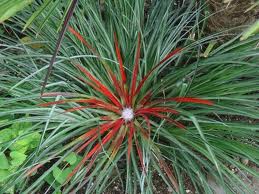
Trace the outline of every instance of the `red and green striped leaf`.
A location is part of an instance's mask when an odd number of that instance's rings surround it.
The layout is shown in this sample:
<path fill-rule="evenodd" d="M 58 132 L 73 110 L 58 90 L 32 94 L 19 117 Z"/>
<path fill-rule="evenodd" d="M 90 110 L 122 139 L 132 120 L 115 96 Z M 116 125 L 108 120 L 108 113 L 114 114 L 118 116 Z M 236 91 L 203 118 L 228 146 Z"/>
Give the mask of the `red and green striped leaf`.
<path fill-rule="evenodd" d="M 167 107 L 153 107 L 149 108 L 141 108 L 136 111 L 136 114 L 139 113 L 155 112 L 156 112 L 160 113 L 158 112 L 166 113 L 179 114 L 179 112 L 171 108 Z"/>
<path fill-rule="evenodd" d="M 69 25 L 68 29 L 70 33 L 71 33 L 86 46 L 91 52 L 97 56 L 99 56 L 99 55 L 93 47 L 84 39 L 82 35 L 73 28 L 70 26 Z"/>
<path fill-rule="evenodd" d="M 73 175 L 74 176 L 77 171 L 84 165 L 86 161 L 92 157 L 94 155 L 100 152 L 103 146 L 105 146 L 113 137 L 118 131 L 123 123 L 124 121 L 121 119 L 116 122 L 114 126 L 109 133 L 102 138 L 101 142 L 100 142 L 91 149 L 84 157 L 80 162 L 73 170 L 69 175 L 68 178 L 69 181 Z"/>
<path fill-rule="evenodd" d="M 136 86 L 137 79 L 139 68 L 140 57 L 141 41 L 141 36 L 139 32 L 138 35 L 138 41 L 137 50 L 136 54 L 134 67 L 133 70 L 131 85 L 131 90 L 130 95 L 131 97 L 130 102 L 131 104 L 133 99 Z"/>
<path fill-rule="evenodd" d="M 143 172 L 146 173 L 146 171 L 144 161 L 143 154 L 137 138 L 136 135 L 137 134 L 134 134 L 134 138 L 137 151 L 141 165 Z"/>
<path fill-rule="evenodd" d="M 119 63 L 120 73 L 121 74 L 122 84 L 125 84 L 126 83 L 126 79 L 127 79 L 126 77 L 126 73 L 125 72 L 122 58 L 121 53 L 119 46 L 119 45 L 116 33 L 114 33 L 114 38 L 116 53 L 117 59 Z"/>
<path fill-rule="evenodd" d="M 181 123 L 166 116 L 159 113 L 149 111 L 140 112 L 143 114 L 147 114 L 154 115 L 154 116 L 159 118 L 164 119 L 169 122 L 173 124 L 182 129 L 183 129 L 187 128 L 182 124 Z"/>
<path fill-rule="evenodd" d="M 153 105 L 161 103 L 170 102 L 188 103 L 191 103 L 200 104 L 212 106 L 215 103 L 212 101 L 208 100 L 199 98 L 191 97 L 176 97 L 172 98 L 169 98 L 156 100 L 152 102 L 148 103 L 148 105 Z"/>
<path fill-rule="evenodd" d="M 91 81 L 98 87 L 98 91 L 100 92 L 108 98 L 117 106 L 121 108 L 122 106 L 121 104 L 110 90 L 99 81 L 88 71 L 82 66 L 81 65 L 77 65 L 77 66 Z"/>
<path fill-rule="evenodd" d="M 134 124 L 135 123 L 131 122 L 128 124 L 128 130 L 129 128 L 128 135 L 128 147 L 127 154 L 127 158 L 130 162 L 130 158 L 132 146 L 132 141 L 135 130 Z"/>
<path fill-rule="evenodd" d="M 179 53 L 182 49 L 180 48 L 178 48 L 176 49 L 168 54 L 168 55 L 155 66 L 146 74 L 139 84 L 137 88 L 134 93 L 134 96 L 138 94 L 146 81 L 155 70 L 160 66 L 170 59 L 175 55 Z"/>

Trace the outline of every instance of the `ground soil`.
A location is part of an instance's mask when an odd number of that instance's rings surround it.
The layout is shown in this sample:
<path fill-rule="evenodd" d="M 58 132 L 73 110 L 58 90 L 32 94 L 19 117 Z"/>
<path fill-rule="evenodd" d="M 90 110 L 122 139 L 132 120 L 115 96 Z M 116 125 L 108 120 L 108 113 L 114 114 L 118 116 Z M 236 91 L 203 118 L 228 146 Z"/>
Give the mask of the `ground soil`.
<path fill-rule="evenodd" d="M 156 194 L 173 194 L 173 190 L 165 183 L 159 174 L 155 173 L 153 177 L 153 193 Z M 122 190 L 121 185 L 121 183 L 118 181 L 113 181 L 110 186 L 103 194 L 121 194 L 126 193 Z M 195 192 L 195 190 L 193 186 L 189 180 L 188 176 L 183 175 L 186 191 L 187 194 L 194 194 Z M 140 190 L 138 194 L 142 194 L 140 192 Z"/>
<path fill-rule="evenodd" d="M 248 11 L 249 8 L 254 4 L 255 0 L 208 0 L 208 5 L 209 11 L 212 16 L 208 19 L 207 28 L 208 32 L 211 33 L 215 33 L 225 31 L 229 31 L 225 33 L 231 37 L 234 34 L 238 33 L 251 24 L 257 19 L 259 19 L 259 6 L 256 7 Z"/>

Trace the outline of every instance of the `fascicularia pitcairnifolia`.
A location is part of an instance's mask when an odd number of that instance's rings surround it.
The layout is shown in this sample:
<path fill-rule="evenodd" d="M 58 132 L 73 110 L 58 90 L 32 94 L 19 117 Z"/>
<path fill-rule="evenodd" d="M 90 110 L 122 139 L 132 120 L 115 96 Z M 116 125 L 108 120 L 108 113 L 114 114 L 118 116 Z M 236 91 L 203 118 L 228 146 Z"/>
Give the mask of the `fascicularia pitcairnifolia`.
<path fill-rule="evenodd" d="M 72 112 L 85 109 L 102 109 L 111 114 L 100 116 L 102 123 L 98 126 L 92 128 L 78 138 L 83 142 L 76 152 L 79 153 L 84 151 L 87 146 L 96 141 L 101 135 L 101 141 L 95 144 L 91 150 L 86 154 L 78 165 L 70 174 L 67 178 L 68 182 L 89 159 L 92 165 L 96 159 L 97 154 L 102 151 L 103 146 L 109 146 L 110 158 L 114 158 L 118 152 L 123 142 L 127 140 L 127 159 L 130 160 L 132 147 L 135 146 L 142 168 L 144 173 L 146 169 L 143 159 L 142 149 L 138 140 L 139 134 L 148 141 L 151 141 L 152 127 L 152 118 L 164 120 L 182 129 L 186 129 L 183 124 L 167 115 L 176 115 L 180 113 L 172 107 L 172 102 L 179 103 L 196 103 L 210 106 L 214 103 L 208 100 L 192 97 L 177 97 L 154 99 L 152 97 L 152 89 L 145 89 L 146 93 L 139 98 L 139 94 L 143 92 L 144 85 L 154 72 L 173 57 L 181 52 L 182 48 L 177 48 L 168 54 L 144 76 L 139 80 L 139 74 L 141 51 L 141 36 L 139 32 L 138 37 L 138 41 L 136 51 L 135 61 L 131 78 L 126 72 L 123 63 L 122 56 L 116 34 L 114 32 L 114 38 L 116 54 L 119 65 L 119 76 L 117 76 L 101 58 L 94 48 L 85 40 L 81 34 L 76 31 L 70 26 L 69 31 L 81 41 L 92 53 L 96 55 L 105 66 L 108 73 L 109 79 L 113 88 L 108 87 L 100 81 L 82 65 L 78 64 L 76 66 L 84 75 L 81 80 L 88 85 L 101 94 L 104 98 L 95 97 L 87 98 L 77 98 L 67 99 L 40 104 L 44 107 L 72 102 L 81 103 L 82 106 L 68 109 L 66 112 Z M 178 189 L 177 182 L 171 170 L 162 157 L 158 157 L 160 167 L 164 170 L 175 189 Z M 42 96 L 54 96 L 61 93 L 46 93 Z"/>

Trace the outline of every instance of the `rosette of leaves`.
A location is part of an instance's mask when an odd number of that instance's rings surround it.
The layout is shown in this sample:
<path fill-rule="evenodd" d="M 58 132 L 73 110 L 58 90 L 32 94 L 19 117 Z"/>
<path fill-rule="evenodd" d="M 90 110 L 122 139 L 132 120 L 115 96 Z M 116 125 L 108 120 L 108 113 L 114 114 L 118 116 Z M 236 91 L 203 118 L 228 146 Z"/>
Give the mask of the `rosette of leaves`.
<path fill-rule="evenodd" d="M 84 159 L 67 174 L 65 180 L 59 182 L 63 193 L 76 192 L 83 188 L 85 193 L 102 193 L 115 179 L 121 183 L 121 189 L 126 193 L 151 193 L 155 179 L 162 179 L 164 183 L 179 193 L 184 193 L 188 187 L 185 183 L 187 179 L 197 193 L 213 193 L 213 188 L 208 181 L 208 175 L 228 193 L 251 192 L 248 187 L 237 174 L 233 173 L 229 167 L 231 165 L 256 177 L 258 173 L 250 167 L 243 164 L 235 158 L 248 158 L 251 163 L 258 164 L 258 125 L 255 120 L 259 118 L 258 109 L 258 50 L 256 46 L 259 38 L 255 36 L 240 43 L 239 36 L 224 44 L 216 44 L 206 54 L 206 58 L 201 57 L 204 51 L 211 41 L 216 41 L 220 34 L 202 38 L 202 24 L 201 9 L 196 2 L 188 1 L 178 4 L 170 0 L 154 1 L 144 18 L 144 1 L 123 0 L 118 2 L 106 1 L 102 10 L 97 1 L 80 1 L 70 24 L 72 28 L 66 35 L 61 45 L 53 71 L 47 83 L 44 96 L 40 96 L 41 80 L 44 76 L 56 44 L 58 27 L 56 19 L 62 12 L 58 11 L 56 16 L 50 17 L 38 38 L 46 42 L 44 50 L 35 50 L 25 45 L 17 45 L 15 40 L 3 40 L 7 46 L 2 54 L 6 67 L 11 73 L 20 72 L 1 77 L 1 88 L 6 94 L 5 101 L 0 104 L 1 115 L 30 113 L 29 119 L 35 129 L 41 132 L 41 142 L 20 170 L 19 176 L 11 177 L 6 184 L 6 188 L 26 177 L 34 182 L 19 189 L 24 193 L 39 192 L 47 176 L 52 175 L 56 167 L 66 172 L 65 158 L 73 152 L 77 152 Z M 128 95 L 116 93 L 122 91 L 131 91 L 132 83 L 136 83 L 136 88 L 142 83 L 135 104 L 147 96 L 149 102 L 159 101 L 160 109 L 155 109 L 141 110 L 143 117 L 135 117 L 137 113 L 133 111 L 133 118 L 149 133 L 149 122 L 151 131 L 147 142 L 141 130 L 135 130 L 130 126 L 123 131 L 119 122 L 103 125 L 107 122 L 122 118 L 132 121 L 132 110 L 120 109 L 120 114 L 110 114 L 118 109 L 120 103 L 126 103 Z M 31 36 L 33 31 L 38 31 L 41 24 L 35 20 L 27 33 Z M 19 16 L 18 21 L 26 21 L 30 14 Z M 173 121 L 181 122 L 185 129 L 180 129 Z M 13 53 L 14 48 L 24 53 L 18 56 Z M 44 169 L 33 176 L 32 172 L 40 168 Z M 102 103 L 107 102 L 117 107 L 111 107 Z M 52 185 L 59 181 L 52 178 Z M 177 48 L 181 48 L 178 53 L 173 52 Z M 99 103 L 92 97 L 98 97 Z M 172 114 L 174 109 L 179 114 Z M 10 26 L 14 33 L 16 29 Z M 195 102 L 208 102 L 206 103 L 190 103 Z M 125 75 L 127 79 L 123 81 Z"/>

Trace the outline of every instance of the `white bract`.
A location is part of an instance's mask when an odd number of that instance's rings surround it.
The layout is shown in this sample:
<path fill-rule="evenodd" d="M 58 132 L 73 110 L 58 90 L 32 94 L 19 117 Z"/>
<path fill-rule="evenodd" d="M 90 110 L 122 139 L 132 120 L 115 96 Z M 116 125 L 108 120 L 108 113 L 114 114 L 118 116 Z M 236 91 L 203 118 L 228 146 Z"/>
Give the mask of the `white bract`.
<path fill-rule="evenodd" d="M 131 121 L 134 117 L 134 113 L 132 108 L 124 108 L 122 112 L 122 117 L 126 122 Z"/>

